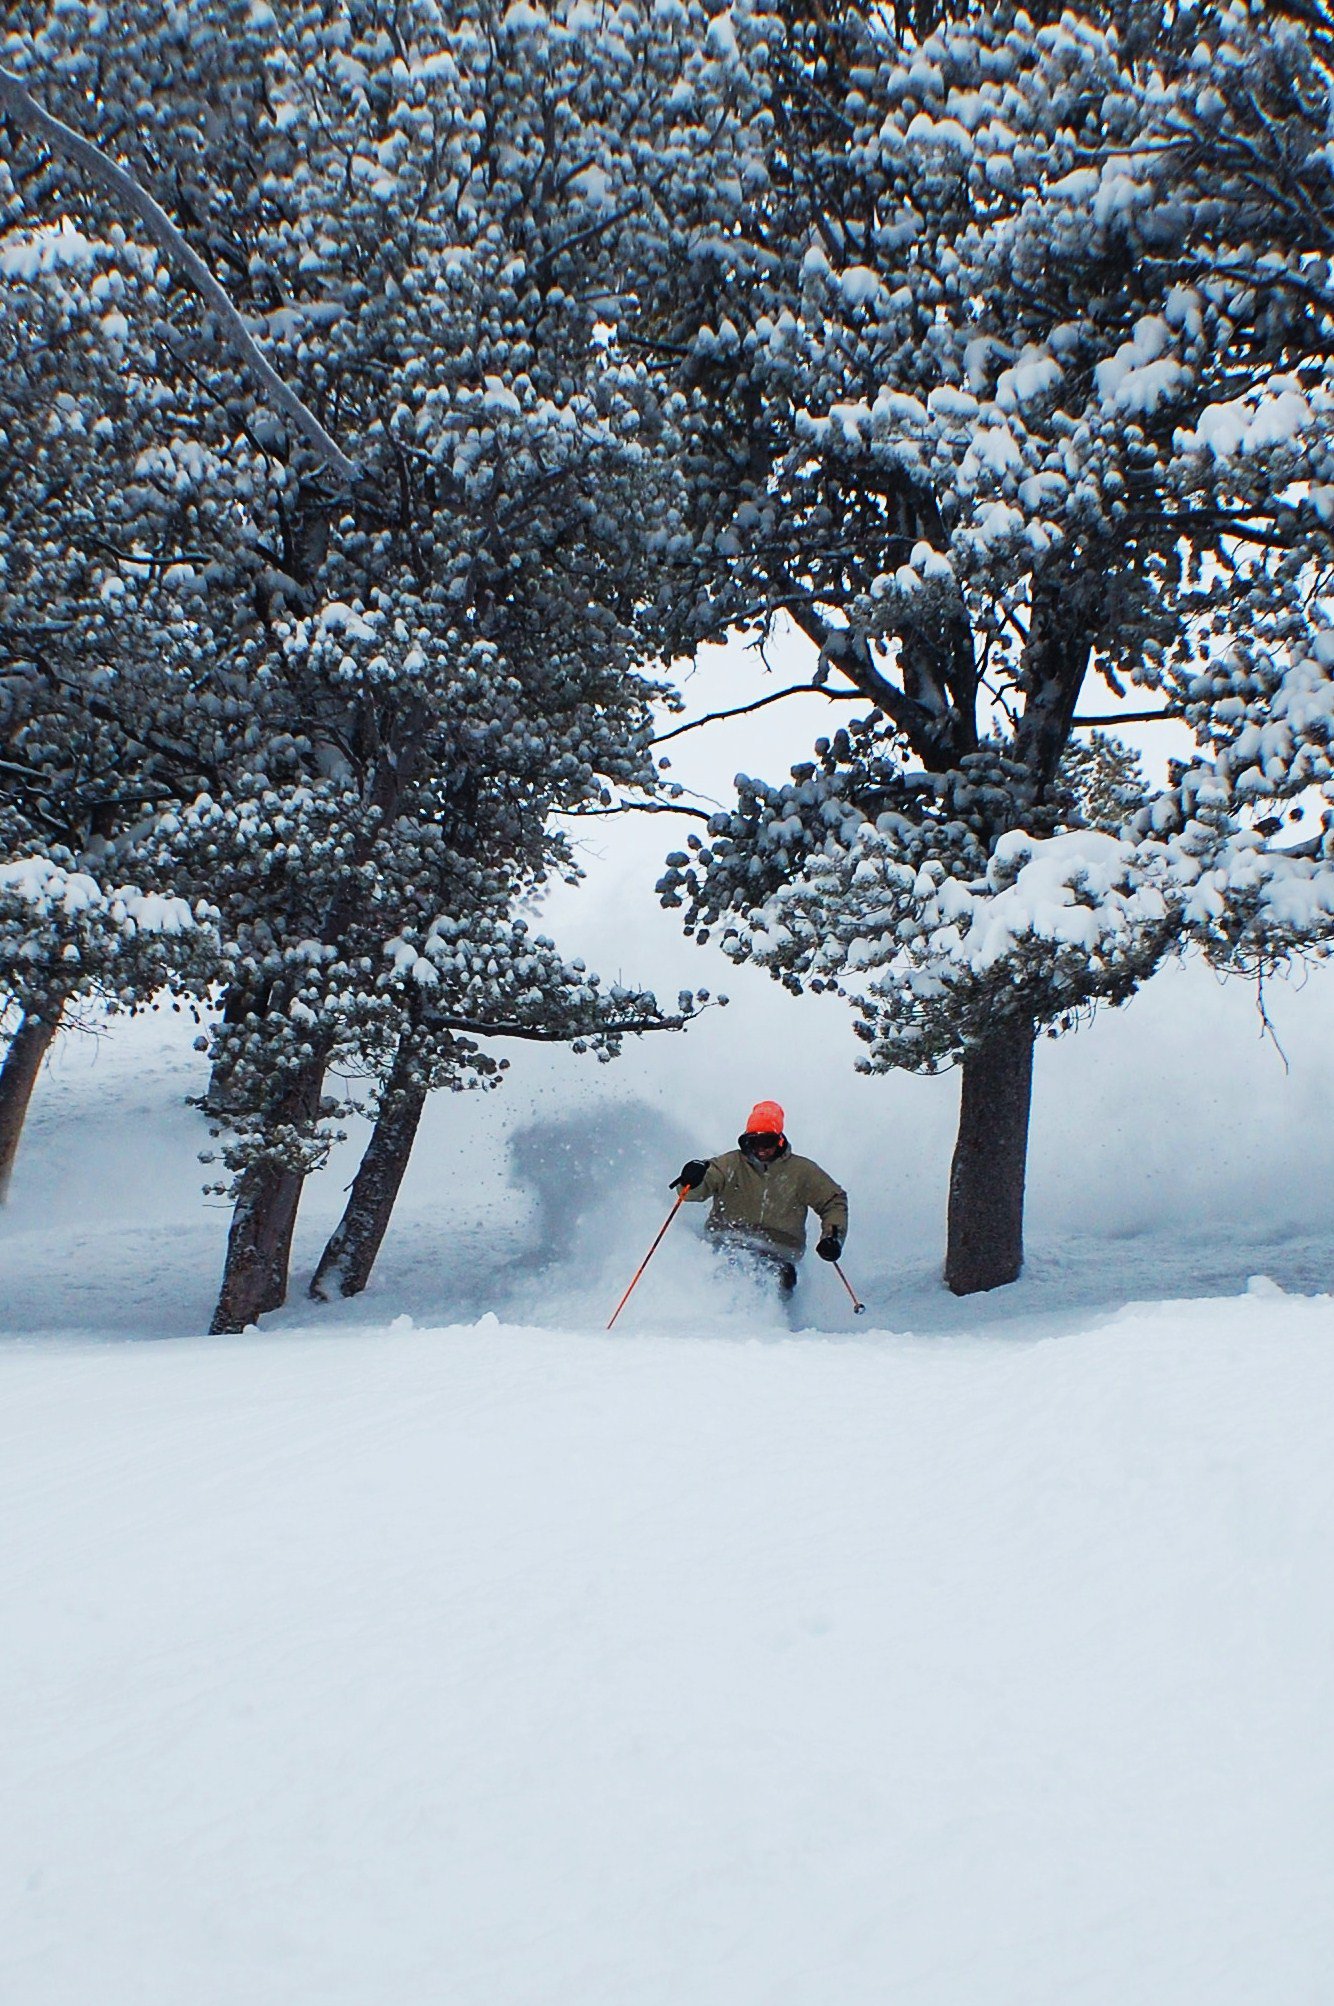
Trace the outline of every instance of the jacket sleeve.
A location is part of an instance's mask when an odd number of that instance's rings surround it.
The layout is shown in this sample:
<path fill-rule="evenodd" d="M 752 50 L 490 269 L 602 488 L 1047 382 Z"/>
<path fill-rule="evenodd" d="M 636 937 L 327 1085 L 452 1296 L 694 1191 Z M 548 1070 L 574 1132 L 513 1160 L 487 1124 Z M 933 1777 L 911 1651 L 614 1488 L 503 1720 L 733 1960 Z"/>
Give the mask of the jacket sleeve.
<path fill-rule="evenodd" d="M 848 1204 L 846 1191 L 813 1162 L 807 1180 L 806 1198 L 808 1206 L 818 1214 L 823 1232 L 836 1231 L 840 1238 L 846 1238 L 848 1223 Z"/>
<path fill-rule="evenodd" d="M 719 1158 L 709 1159 L 705 1177 L 700 1184 L 693 1187 L 686 1194 L 686 1202 L 699 1202 L 715 1196 L 722 1187 L 725 1178 Z"/>

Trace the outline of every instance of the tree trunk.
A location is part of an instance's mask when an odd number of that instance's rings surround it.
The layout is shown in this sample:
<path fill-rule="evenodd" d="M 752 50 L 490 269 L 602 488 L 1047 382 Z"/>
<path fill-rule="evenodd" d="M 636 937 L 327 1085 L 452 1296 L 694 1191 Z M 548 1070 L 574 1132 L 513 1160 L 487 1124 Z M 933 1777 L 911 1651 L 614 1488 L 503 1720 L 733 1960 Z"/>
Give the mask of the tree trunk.
<path fill-rule="evenodd" d="M 425 1103 L 427 1088 L 413 1077 L 396 1085 L 400 1071 L 411 1072 L 399 1055 L 370 1140 L 353 1183 L 343 1216 L 325 1248 L 308 1290 L 315 1300 L 326 1300 L 332 1285 L 346 1298 L 364 1290 L 384 1238 L 409 1159 Z"/>
<path fill-rule="evenodd" d="M 959 1128 L 950 1176 L 947 1250 L 944 1280 L 957 1296 L 987 1290 L 1013 1282 L 1022 1270 L 1024 1186 L 1036 1026 L 1030 1019 L 1009 1020 L 967 1053 L 963 1062 Z"/>
<path fill-rule="evenodd" d="M 306 1173 L 260 1158 L 242 1175 L 231 1228 L 221 1290 L 211 1327 L 213 1334 L 238 1332 L 285 1301 L 295 1220 Z M 375 762 L 366 805 L 371 812 L 352 847 L 350 866 L 326 914 L 319 938 L 335 948 L 343 939 L 362 895 L 357 873 L 371 855 L 377 831 L 389 827 L 422 754 L 424 702 L 414 696 L 399 706 Z M 273 1128 L 295 1128 L 299 1137 L 309 1132 L 317 1121 L 325 1076 L 333 1043 L 333 1030 L 326 1027 L 314 1056 L 301 1068 L 274 1115 Z M 367 732 L 381 732 L 370 697 L 364 703 Z M 250 1009 L 271 1009 L 272 993 L 251 1001 Z M 231 1080 L 219 1078 L 217 1087 L 230 1100 L 234 1099 Z M 247 1014 L 237 997 L 238 1022 Z"/>
<path fill-rule="evenodd" d="M 306 1172 L 262 1157 L 243 1173 L 235 1205 L 219 1298 L 210 1328 L 212 1334 L 232 1334 L 243 1330 L 262 1314 L 280 1307 L 286 1298 L 293 1234 Z M 304 1131 L 313 1125 L 319 1108 L 328 1054 L 308 1060 L 286 1096 L 275 1126 L 292 1126 Z"/>
<path fill-rule="evenodd" d="M 222 1286 L 210 1328 L 213 1334 L 239 1333 L 266 1312 L 280 1307 L 285 1300 L 292 1239 L 304 1174 L 263 1160 L 247 1169 L 241 1181 L 230 1230 Z"/>
<path fill-rule="evenodd" d="M 235 1054 L 224 1049 L 223 1055 L 215 1055 L 212 1064 L 209 1084 L 204 1101 L 205 1112 L 223 1117 L 239 1103 L 232 1086 Z M 243 1023 L 253 1009 L 262 1015 L 267 998 L 258 998 L 245 986 L 234 982 L 229 987 L 223 1000 L 222 1023 L 233 1027 Z"/>
<path fill-rule="evenodd" d="M 57 1033 L 63 1013 L 63 1000 L 40 1012 L 26 1011 L 20 1021 L 0 1071 L 0 1203 L 6 1198 L 20 1139 L 40 1068 Z"/>

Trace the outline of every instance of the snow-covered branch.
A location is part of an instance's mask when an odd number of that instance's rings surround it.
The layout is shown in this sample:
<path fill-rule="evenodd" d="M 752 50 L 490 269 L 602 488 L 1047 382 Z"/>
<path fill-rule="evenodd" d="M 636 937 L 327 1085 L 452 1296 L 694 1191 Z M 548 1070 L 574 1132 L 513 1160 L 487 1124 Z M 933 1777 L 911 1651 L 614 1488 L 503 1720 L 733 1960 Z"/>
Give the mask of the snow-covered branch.
<path fill-rule="evenodd" d="M 222 285 L 155 199 L 123 168 L 85 137 L 37 104 L 19 78 L 0 66 L 0 109 L 18 126 L 45 141 L 53 151 L 77 164 L 95 182 L 119 198 L 136 214 L 163 255 L 183 273 L 219 319 L 233 350 L 319 457 L 346 481 L 355 485 L 363 476 L 316 417 L 265 358 Z"/>

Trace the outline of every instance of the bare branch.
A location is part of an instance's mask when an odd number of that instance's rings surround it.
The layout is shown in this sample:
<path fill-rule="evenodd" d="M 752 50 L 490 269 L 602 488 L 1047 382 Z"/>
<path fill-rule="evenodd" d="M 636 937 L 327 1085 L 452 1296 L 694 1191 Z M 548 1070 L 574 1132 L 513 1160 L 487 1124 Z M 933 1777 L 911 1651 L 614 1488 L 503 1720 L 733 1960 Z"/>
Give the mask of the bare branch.
<path fill-rule="evenodd" d="M 585 808 L 563 811 L 572 819 L 583 819 L 614 816 L 629 812 L 682 815 L 708 822 L 718 810 L 709 811 L 676 803 L 634 802 L 623 801 L 609 807 Z"/>
<path fill-rule="evenodd" d="M 831 690 L 822 685 L 811 682 L 788 687 L 736 708 L 712 713 L 677 727 L 651 740 L 653 747 L 664 744 L 684 733 L 712 723 L 748 714 L 795 694 L 812 693 L 824 696 L 831 700 L 845 699 L 858 692 Z"/>
<path fill-rule="evenodd" d="M 1072 721 L 1072 729 L 1083 727 L 1107 728 L 1121 725 L 1180 720 L 1184 713 L 1176 709 L 1160 709 L 1151 711 L 1127 712 L 1094 716 L 1077 716 Z"/>

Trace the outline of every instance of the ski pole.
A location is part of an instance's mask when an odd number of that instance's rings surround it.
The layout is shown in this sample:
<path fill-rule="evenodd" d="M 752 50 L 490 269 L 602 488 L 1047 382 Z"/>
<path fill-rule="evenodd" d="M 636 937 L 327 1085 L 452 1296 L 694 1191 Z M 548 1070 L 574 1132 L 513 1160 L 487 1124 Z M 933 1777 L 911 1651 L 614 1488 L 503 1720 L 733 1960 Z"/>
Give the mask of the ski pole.
<path fill-rule="evenodd" d="M 685 1187 L 680 1191 L 672 1208 L 606 1326 L 608 1330 L 613 1326 L 653 1256 L 686 1197 L 689 1187 Z"/>
<path fill-rule="evenodd" d="M 854 1289 L 844 1273 L 839 1263 L 836 1260 L 833 1264 L 835 1270 L 852 1300 L 855 1314 L 864 1314 L 867 1306 L 858 1297 Z"/>

